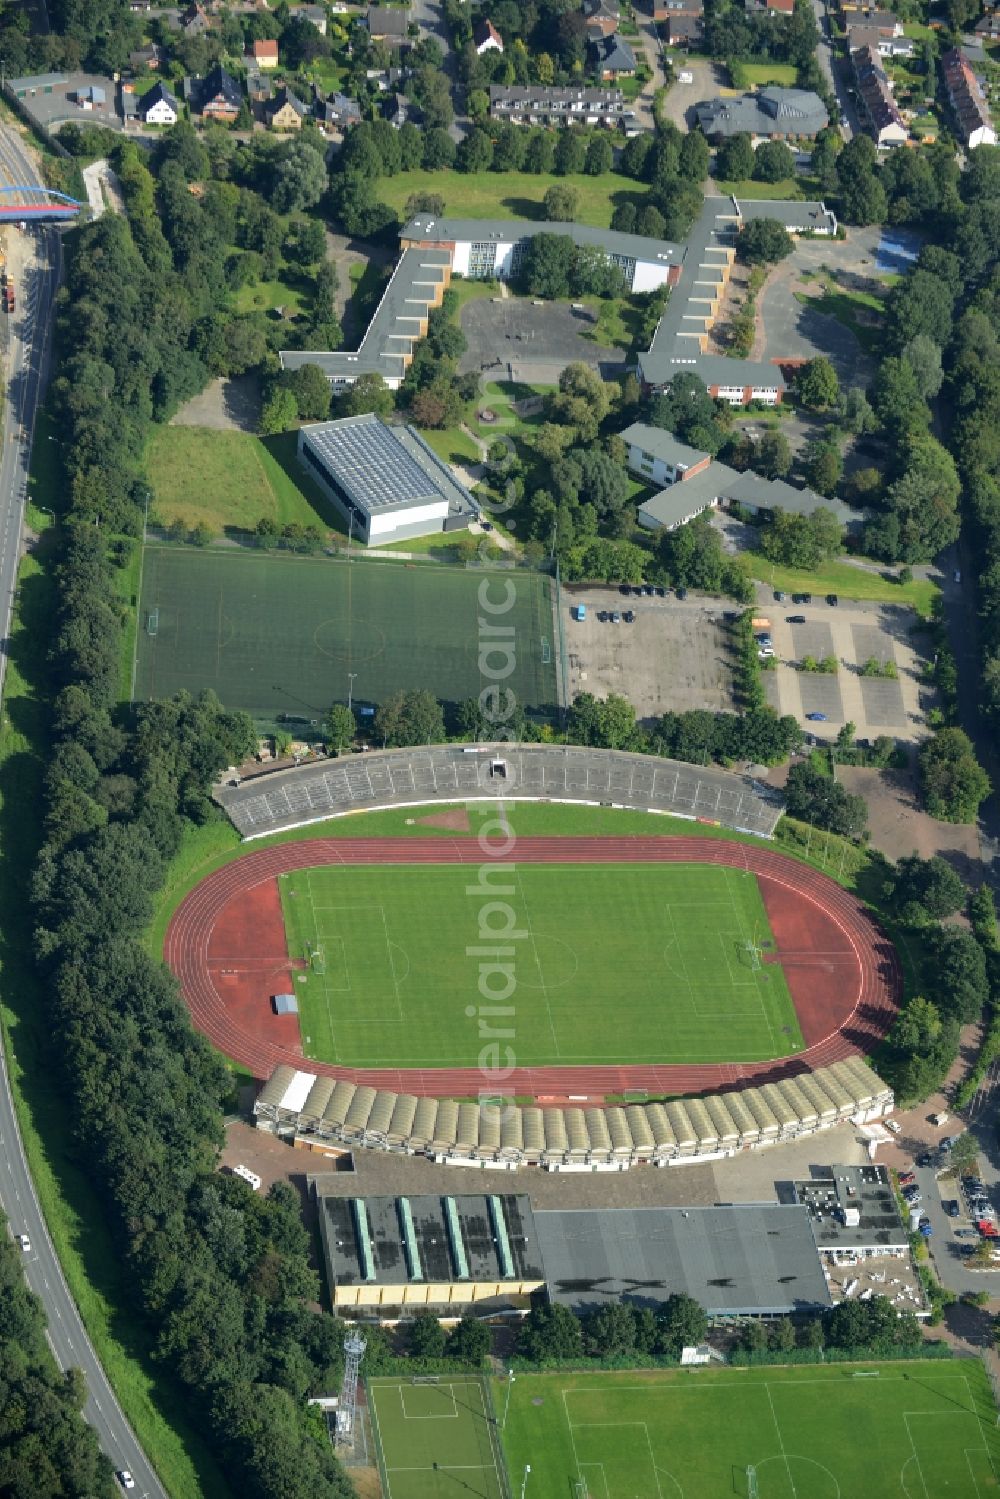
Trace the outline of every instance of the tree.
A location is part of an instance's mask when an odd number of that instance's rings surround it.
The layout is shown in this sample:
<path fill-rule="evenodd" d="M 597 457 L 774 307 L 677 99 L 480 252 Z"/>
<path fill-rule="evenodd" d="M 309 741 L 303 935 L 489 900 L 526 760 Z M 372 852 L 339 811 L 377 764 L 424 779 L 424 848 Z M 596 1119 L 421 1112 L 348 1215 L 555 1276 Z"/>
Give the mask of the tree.
<path fill-rule="evenodd" d="M 745 132 L 738 132 L 724 140 L 718 149 L 716 156 L 716 178 L 728 182 L 738 182 L 750 179 L 753 174 L 755 162 L 755 155 L 751 136 Z"/>
<path fill-rule="evenodd" d="M 375 736 L 391 747 L 441 743 L 446 738 L 441 704 L 427 690 L 399 691 L 385 700 L 377 708 L 374 719 Z"/>
<path fill-rule="evenodd" d="M 783 478 L 790 470 L 792 458 L 791 449 L 787 439 L 781 431 L 766 428 L 757 447 L 753 465 L 759 473 L 768 478 Z"/>
<path fill-rule="evenodd" d="M 896 559 L 911 563 L 928 561 L 957 538 L 959 529 L 958 502 L 961 487 L 956 465 L 950 453 L 934 438 L 928 435 L 911 437 L 904 456 L 905 472 L 888 488 L 887 507 L 898 518 L 900 543 Z"/>
<path fill-rule="evenodd" d="M 611 142 L 606 132 L 602 132 L 593 136 L 588 144 L 584 166 L 584 170 L 587 175 L 599 176 L 611 171 L 613 163 L 613 150 Z"/>
<path fill-rule="evenodd" d="M 394 394 L 386 385 L 383 377 L 377 373 L 364 373 L 338 397 L 337 403 L 338 413 L 343 416 L 355 416 L 374 413 L 382 417 L 388 416 L 394 409 Z"/>
<path fill-rule="evenodd" d="M 535 1306 L 521 1324 L 517 1336 L 517 1351 L 522 1357 L 539 1364 L 550 1359 L 577 1359 L 583 1354 L 583 1341 L 581 1323 L 566 1306 L 557 1304 Z"/>
<path fill-rule="evenodd" d="M 929 424 L 930 416 L 913 369 L 905 358 L 891 356 L 881 360 L 874 383 L 872 402 L 878 420 L 890 436 L 897 437 L 925 429 Z"/>
<path fill-rule="evenodd" d="M 680 1293 L 672 1293 L 661 1306 L 658 1313 L 659 1331 L 659 1350 L 678 1359 L 684 1346 L 696 1346 L 704 1341 L 707 1334 L 708 1322 L 704 1308 L 695 1299 Z"/>
<path fill-rule="evenodd" d="M 304 421 L 322 420 L 329 416 L 331 401 L 331 389 L 327 377 L 317 364 L 307 363 L 295 369 L 285 371 L 281 378 L 283 385 L 294 397 L 299 418 Z"/>
<path fill-rule="evenodd" d="M 407 1331 L 407 1345 L 410 1356 L 418 1360 L 432 1360 L 440 1358 L 444 1355 L 447 1341 L 445 1330 L 437 1317 L 428 1310 L 420 1309 L 415 1313 Z"/>
<path fill-rule="evenodd" d="M 935 1002 L 943 1016 L 950 1017 L 960 1025 L 976 1020 L 991 995 L 984 950 L 971 934 L 955 926 L 946 926 L 933 933 L 924 982 L 932 991 Z"/>
<path fill-rule="evenodd" d="M 633 738 L 636 728 L 636 713 L 631 704 L 619 694 L 611 693 L 602 701 L 589 692 L 575 696 L 570 710 L 567 730 L 570 742 L 612 749 L 626 748 Z"/>
<path fill-rule="evenodd" d="M 562 176 L 582 173 L 586 158 L 586 145 L 579 130 L 569 129 L 560 131 L 555 150 L 555 171 Z M 548 217 L 560 217 L 554 214 Z"/>
<path fill-rule="evenodd" d="M 555 184 L 546 191 L 543 200 L 544 217 L 551 222 L 571 222 L 575 220 L 579 202 L 579 195 L 576 189 L 566 184 Z"/>
<path fill-rule="evenodd" d="M 842 396 L 840 410 L 840 419 L 847 431 L 853 435 L 863 435 L 873 431 L 877 423 L 874 411 L 864 390 L 859 387 L 850 387 Z"/>
<path fill-rule="evenodd" d="M 635 1348 L 636 1327 L 634 1314 L 631 1307 L 621 1302 L 609 1302 L 586 1316 L 584 1327 L 585 1341 L 589 1352 L 598 1357 L 620 1357 L 632 1354 Z"/>
<path fill-rule="evenodd" d="M 783 141 L 765 141 L 757 148 L 754 159 L 753 176 L 758 181 L 773 184 L 795 176 L 795 155 Z"/>
<path fill-rule="evenodd" d="M 404 209 L 404 215 L 407 220 L 421 213 L 427 213 L 437 216 L 443 216 L 446 208 L 446 200 L 442 194 L 429 191 L 420 191 L 410 194 L 407 198 Z"/>
<path fill-rule="evenodd" d="M 491 1345 L 491 1336 L 489 1326 L 468 1311 L 453 1328 L 448 1337 L 446 1350 L 448 1357 L 469 1366 L 477 1368 L 481 1366 L 489 1353 Z"/>
<path fill-rule="evenodd" d="M 800 762 L 790 767 L 786 785 L 786 807 L 789 815 L 840 835 L 855 838 L 861 835 L 867 821 L 867 809 L 863 797 L 848 794 L 844 788 L 808 763 Z"/>
<path fill-rule="evenodd" d="M 903 919 L 912 924 L 940 921 L 961 909 L 965 901 L 965 888 L 960 878 L 946 861 L 937 855 L 925 860 L 916 854 L 899 858 L 887 887 L 887 892 Z"/>
<path fill-rule="evenodd" d="M 575 249 L 572 239 L 567 235 L 544 232 L 532 236 L 522 262 L 521 281 L 524 289 L 532 296 L 554 299 L 569 296 Z"/>
<path fill-rule="evenodd" d="M 782 224 L 775 220 L 761 218 L 750 220 L 740 231 L 737 237 L 736 248 L 738 257 L 748 264 L 761 266 L 774 264 L 791 254 L 793 247 L 793 240 Z"/>
<path fill-rule="evenodd" d="M 788 1317 L 782 1317 L 771 1323 L 768 1329 L 770 1347 L 777 1352 L 787 1352 L 796 1347 L 796 1333 L 794 1325 Z"/>
<path fill-rule="evenodd" d="M 456 155 L 456 165 L 459 171 L 470 173 L 479 173 L 488 171 L 493 161 L 494 149 L 491 137 L 487 130 L 480 128 L 473 128 L 459 144 Z"/>
<path fill-rule="evenodd" d="M 288 144 L 276 160 L 269 197 L 271 204 L 277 212 L 285 214 L 304 210 L 317 204 L 327 188 L 327 172 L 322 150 L 310 140 L 300 136 Z"/>
<path fill-rule="evenodd" d="M 258 431 L 264 436 L 275 435 L 286 431 L 293 427 L 298 419 L 298 408 L 294 393 L 286 387 L 278 385 L 272 391 L 263 404 Z"/>
<path fill-rule="evenodd" d="M 684 134 L 679 150 L 678 171 L 681 178 L 692 184 L 701 184 L 709 174 L 710 152 L 707 140 L 699 127 Z"/>
<path fill-rule="evenodd" d="M 922 398 L 926 401 L 931 401 L 939 393 L 943 380 L 941 348 L 928 334 L 920 333 L 913 337 L 904 347 L 903 356 L 912 369 Z"/>
<path fill-rule="evenodd" d="M 803 472 L 808 484 L 820 494 L 828 498 L 834 495 L 841 480 L 843 472 L 843 461 L 836 442 L 818 440 L 808 445 L 803 456 Z"/>
<path fill-rule="evenodd" d="M 972 742 L 962 730 L 957 728 L 943 728 L 921 746 L 918 756 L 918 772 L 926 807 L 932 816 L 941 820 L 959 823 L 975 823 L 980 805 L 990 793 L 991 788 L 989 778 L 976 759 Z"/>
<path fill-rule="evenodd" d="M 938 1044 L 942 1033 L 942 1020 L 937 1007 L 929 1000 L 920 995 L 914 995 L 908 1001 L 897 1017 L 889 1036 L 889 1044 L 898 1051 L 926 1056 L 931 1055 Z"/>
<path fill-rule="evenodd" d="M 430 127 L 423 131 L 422 165 L 425 170 L 437 171 L 451 166 L 455 160 L 457 147 L 446 128 Z"/>
<path fill-rule="evenodd" d="M 886 331 L 898 351 L 918 335 L 926 336 L 939 346 L 944 346 L 950 335 L 954 313 L 955 295 L 946 282 L 936 275 L 918 266 L 891 290 L 886 302 Z"/>
<path fill-rule="evenodd" d="M 357 732 L 356 718 L 352 710 L 342 703 L 334 703 L 327 714 L 326 723 L 328 742 L 338 755 L 344 746 L 352 742 Z"/>
<path fill-rule="evenodd" d="M 817 356 L 800 367 L 795 373 L 795 389 L 803 406 L 813 410 L 824 410 L 837 405 L 840 397 L 839 381 L 832 364 L 825 356 Z"/>

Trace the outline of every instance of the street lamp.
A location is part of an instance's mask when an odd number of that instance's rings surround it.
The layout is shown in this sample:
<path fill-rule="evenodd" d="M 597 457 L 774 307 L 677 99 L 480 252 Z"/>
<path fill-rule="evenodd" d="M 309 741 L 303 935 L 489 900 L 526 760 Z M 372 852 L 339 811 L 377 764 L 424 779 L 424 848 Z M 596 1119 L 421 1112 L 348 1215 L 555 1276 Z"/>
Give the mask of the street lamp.
<path fill-rule="evenodd" d="M 528 1476 L 530 1475 L 531 1469 L 530 1464 L 526 1464 L 524 1470 L 520 1495 L 520 1499 L 524 1499 L 527 1485 Z"/>
<path fill-rule="evenodd" d="M 348 710 L 351 712 L 353 695 L 353 683 L 357 676 L 357 672 L 348 672 L 349 684 Z"/>
<path fill-rule="evenodd" d="M 509 1407 L 511 1391 L 515 1379 L 514 1370 L 508 1369 L 508 1382 L 505 1400 L 504 1411 L 501 1430 L 505 1429 Z"/>

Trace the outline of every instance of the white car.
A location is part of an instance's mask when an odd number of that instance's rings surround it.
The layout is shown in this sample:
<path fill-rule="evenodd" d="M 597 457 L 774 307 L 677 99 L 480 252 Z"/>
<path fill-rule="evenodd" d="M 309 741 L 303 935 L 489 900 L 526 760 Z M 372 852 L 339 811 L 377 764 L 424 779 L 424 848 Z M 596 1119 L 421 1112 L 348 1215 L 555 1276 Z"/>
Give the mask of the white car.
<path fill-rule="evenodd" d="M 24 1253 L 29 1253 L 31 1249 L 30 1237 L 26 1234 L 19 1234 L 17 1237 L 17 1241 L 19 1246 Z"/>
<path fill-rule="evenodd" d="M 133 1490 L 136 1486 L 135 1481 L 131 1473 L 128 1469 L 124 1469 L 117 1472 L 116 1476 L 119 1483 L 124 1490 Z"/>

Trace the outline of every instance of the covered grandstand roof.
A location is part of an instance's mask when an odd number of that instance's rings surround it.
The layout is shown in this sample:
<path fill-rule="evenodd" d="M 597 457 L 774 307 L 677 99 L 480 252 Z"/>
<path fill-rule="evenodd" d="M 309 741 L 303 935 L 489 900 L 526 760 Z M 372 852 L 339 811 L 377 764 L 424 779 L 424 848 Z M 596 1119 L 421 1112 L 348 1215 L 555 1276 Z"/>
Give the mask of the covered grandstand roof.
<path fill-rule="evenodd" d="M 265 1127 L 353 1143 L 468 1160 L 508 1160 L 527 1163 L 639 1162 L 711 1154 L 795 1137 L 858 1115 L 892 1108 L 893 1094 L 860 1057 L 852 1056 L 804 1076 L 693 1099 L 602 1108 L 565 1108 L 467 1103 L 396 1093 L 279 1066 L 263 1086 L 254 1106 L 255 1116 Z"/>

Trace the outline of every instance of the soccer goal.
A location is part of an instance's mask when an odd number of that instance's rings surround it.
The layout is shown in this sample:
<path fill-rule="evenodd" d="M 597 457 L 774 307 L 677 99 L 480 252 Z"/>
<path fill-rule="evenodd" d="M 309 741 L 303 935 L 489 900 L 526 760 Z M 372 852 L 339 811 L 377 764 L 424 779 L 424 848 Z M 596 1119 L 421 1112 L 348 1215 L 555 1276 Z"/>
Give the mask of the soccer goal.
<path fill-rule="evenodd" d="M 746 1499 L 759 1499 L 759 1490 L 758 1485 L 757 1470 L 754 1465 L 749 1465 L 746 1470 Z"/>
<path fill-rule="evenodd" d="M 146 630 L 148 635 L 152 637 L 156 636 L 158 632 L 158 608 L 148 611 L 146 618 Z"/>
<path fill-rule="evenodd" d="M 317 944 L 310 947 L 309 954 L 309 961 L 311 970 L 315 973 L 321 975 L 326 973 L 326 962 L 324 949 L 321 945 Z"/>

